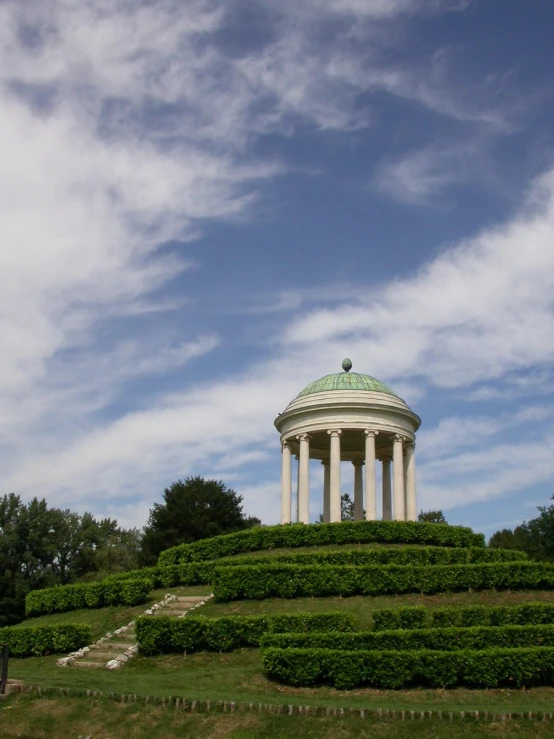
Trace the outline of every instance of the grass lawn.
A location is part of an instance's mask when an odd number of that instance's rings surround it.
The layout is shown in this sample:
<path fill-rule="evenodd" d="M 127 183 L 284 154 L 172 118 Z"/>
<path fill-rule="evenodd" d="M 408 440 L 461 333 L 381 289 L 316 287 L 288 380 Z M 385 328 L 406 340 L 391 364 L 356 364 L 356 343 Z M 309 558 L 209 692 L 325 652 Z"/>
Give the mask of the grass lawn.
<path fill-rule="evenodd" d="M 260 650 L 245 649 L 229 653 L 197 653 L 186 657 L 179 655 L 166 655 L 158 657 L 137 657 L 117 671 L 56 667 L 56 656 L 10 660 L 10 677 L 44 687 L 65 687 L 160 696 L 179 696 L 196 699 L 275 703 L 403 710 L 486 710 L 492 712 L 513 711 L 550 711 L 554 705 L 554 688 L 544 687 L 527 690 L 446 690 L 380 691 L 371 689 L 340 691 L 327 687 L 309 688 L 294 688 L 269 681 L 262 674 Z M 536 591 L 502 592 L 484 591 L 443 594 L 431 596 L 413 595 L 382 597 L 326 598 L 250 601 L 223 603 L 210 602 L 196 611 L 205 615 L 336 610 L 350 611 L 358 617 L 361 628 L 369 626 L 371 612 L 378 608 L 416 604 L 428 606 L 484 604 L 488 605 L 511 604 L 533 601 L 554 602 L 554 592 Z M 54 623 L 84 620 L 91 624 L 97 636 L 128 622 L 146 608 L 142 605 L 131 609 L 113 608 L 73 612 L 31 619 L 25 624 Z M 181 587 L 170 590 L 176 594 L 209 594 L 210 587 Z M 166 591 L 160 590 L 151 594 L 150 603 L 161 599 Z"/>
<path fill-rule="evenodd" d="M 210 601 L 196 611 L 199 614 L 210 616 L 263 614 L 289 612 L 300 612 L 347 611 L 355 615 L 359 622 L 360 628 L 364 629 L 370 626 L 372 612 L 377 609 L 416 605 L 423 605 L 430 608 L 448 605 L 468 606 L 473 605 L 515 605 L 526 602 L 554 602 L 554 591 L 492 591 L 488 590 L 430 595 L 410 594 L 394 596 L 306 598 L 251 600 L 224 602 Z"/>
<path fill-rule="evenodd" d="M 510 711 L 551 711 L 554 704 L 554 688 L 540 687 L 527 690 L 469 690 L 465 689 L 436 690 L 387 691 L 368 689 L 341 691 L 328 687 L 308 688 L 294 688 L 269 681 L 262 673 L 260 650 L 245 649 L 227 653 L 196 653 L 185 657 L 181 655 L 166 655 L 158 657 L 137 657 L 122 668 L 114 671 L 56 667 L 56 656 L 37 658 L 15 659 L 10 660 L 10 677 L 45 687 L 61 687 L 156 696 L 179 696 L 191 699 L 202 699 L 286 704 L 405 710 L 440 710 L 445 711 L 474 710 L 495 712 Z"/>
<path fill-rule="evenodd" d="M 162 600 L 168 592 L 177 595 L 207 595 L 211 593 L 211 586 L 194 586 L 192 587 L 181 587 L 169 589 L 160 589 L 151 592 L 146 602 L 140 605 L 129 607 L 116 606 L 98 609 L 83 609 L 47 615 L 28 619 L 20 623 L 16 627 L 29 627 L 81 622 L 89 624 L 93 631 L 93 639 L 96 639 L 108 632 L 127 624 L 141 614 L 151 605 Z"/>
<path fill-rule="evenodd" d="M 458 720 L 454 721 L 431 719 L 410 721 L 362 719 L 358 716 L 333 716 L 275 715 L 260 713 L 210 714 L 190 714 L 171 708 L 166 709 L 160 706 L 133 704 L 119 704 L 105 699 L 22 697 L 0 704 L 0 724 L 3 739 L 25 737 L 36 739 L 55 737 L 61 739 L 90 736 L 94 739 L 142 739 L 182 737 L 230 739 L 289 739 L 296 736 L 305 739 L 341 739 L 348 736 L 357 739 L 410 739 L 424 736 L 429 739 L 486 739 L 500 737 L 504 739 L 548 739 L 554 736 L 554 723 L 523 720 L 503 724 Z"/>

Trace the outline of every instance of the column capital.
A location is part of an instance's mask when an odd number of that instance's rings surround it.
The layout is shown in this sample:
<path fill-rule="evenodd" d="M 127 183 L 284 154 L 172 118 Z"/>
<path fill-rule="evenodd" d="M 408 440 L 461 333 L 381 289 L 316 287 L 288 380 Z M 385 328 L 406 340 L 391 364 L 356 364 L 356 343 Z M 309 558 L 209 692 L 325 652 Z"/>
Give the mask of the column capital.
<path fill-rule="evenodd" d="M 361 467 L 365 465 L 365 461 L 356 459 L 357 460 L 352 460 L 352 463 L 354 467 Z"/>
<path fill-rule="evenodd" d="M 340 429 L 331 429 L 326 432 L 332 437 L 333 436 L 339 436 L 342 434 L 342 430 Z"/>
<path fill-rule="evenodd" d="M 365 431 L 364 429 L 363 435 L 367 437 L 370 436 L 376 437 L 379 433 L 379 431 L 377 430 L 366 429 Z"/>
<path fill-rule="evenodd" d="M 284 452 L 284 451 L 287 447 L 290 451 L 290 440 L 286 439 L 288 440 L 282 440 L 281 443 L 281 451 Z"/>
<path fill-rule="evenodd" d="M 403 443 L 407 440 L 406 437 L 401 434 L 395 434 L 394 437 L 394 442 L 398 442 Z"/>
<path fill-rule="evenodd" d="M 311 436 L 311 435 L 307 433 L 303 433 L 296 436 L 296 439 L 300 441 L 306 441 L 304 440 L 310 441 L 312 437 Z"/>
<path fill-rule="evenodd" d="M 383 463 L 389 463 L 392 461 L 392 457 L 389 455 L 385 455 L 379 458 L 379 460 Z"/>
<path fill-rule="evenodd" d="M 330 464 L 330 460 L 324 460 L 326 459 L 322 460 L 321 461 L 321 465 L 324 466 L 329 466 Z"/>

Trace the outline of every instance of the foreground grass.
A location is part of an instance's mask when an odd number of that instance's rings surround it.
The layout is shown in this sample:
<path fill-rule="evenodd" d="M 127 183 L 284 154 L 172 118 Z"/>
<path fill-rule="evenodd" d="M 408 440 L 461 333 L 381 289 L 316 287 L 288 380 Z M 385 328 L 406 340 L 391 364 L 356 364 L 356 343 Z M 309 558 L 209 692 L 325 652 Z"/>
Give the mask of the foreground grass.
<path fill-rule="evenodd" d="M 404 710 L 468 711 L 473 710 L 494 712 L 551 711 L 554 704 L 554 688 L 540 687 L 527 690 L 469 690 L 465 689 L 436 690 L 387 691 L 368 689 L 341 691 L 328 687 L 296 688 L 279 684 L 266 679 L 262 672 L 260 650 L 246 649 L 224 654 L 203 652 L 187 656 L 171 655 L 156 657 L 138 657 L 119 670 L 114 671 L 56 667 L 56 656 L 10 660 L 10 677 L 44 687 L 58 687 L 97 690 L 119 693 L 158 696 L 180 696 L 188 699 L 283 704 Z"/>
<path fill-rule="evenodd" d="M 63 739 L 88 736 L 98 739 L 139 739 L 183 737 L 234 739 L 253 739 L 302 737 L 302 739 L 339 739 L 343 737 L 391 739 L 407 739 L 424 736 L 430 739 L 488 739 L 494 737 L 505 739 L 540 739 L 554 737 L 554 723 L 527 720 L 513 721 L 504 724 L 457 720 L 453 722 L 435 719 L 409 721 L 362 719 L 358 716 L 331 716 L 277 715 L 252 713 L 222 714 L 190 714 L 170 708 L 135 704 L 119 704 L 105 699 L 65 698 L 45 699 L 25 696 L 0 705 L 0 721 L 2 736 L 6 739 L 14 737 L 37 739 L 52 737 Z"/>
<path fill-rule="evenodd" d="M 30 627 L 80 622 L 91 626 L 94 640 L 108 632 L 127 624 L 141 614 L 151 605 L 162 600 L 168 592 L 177 595 L 206 595 L 212 592 L 211 586 L 194 586 L 155 590 L 150 593 L 146 602 L 137 606 L 127 607 L 116 606 L 98 609 L 82 609 L 30 618 L 20 623 L 17 627 Z"/>
<path fill-rule="evenodd" d="M 488 591 L 445 593 L 433 595 L 411 594 L 392 596 L 362 597 L 346 597 L 276 599 L 235 601 L 226 603 L 212 600 L 198 609 L 197 613 L 208 616 L 239 615 L 252 615 L 289 612 L 319 612 L 339 610 L 351 613 L 358 619 L 360 628 L 364 629 L 370 626 L 373 611 L 384 608 L 394 608 L 404 606 L 422 605 L 430 608 L 449 605 L 467 606 L 474 605 L 496 606 L 501 605 L 515 605 L 527 602 L 554 602 L 554 591 Z"/>

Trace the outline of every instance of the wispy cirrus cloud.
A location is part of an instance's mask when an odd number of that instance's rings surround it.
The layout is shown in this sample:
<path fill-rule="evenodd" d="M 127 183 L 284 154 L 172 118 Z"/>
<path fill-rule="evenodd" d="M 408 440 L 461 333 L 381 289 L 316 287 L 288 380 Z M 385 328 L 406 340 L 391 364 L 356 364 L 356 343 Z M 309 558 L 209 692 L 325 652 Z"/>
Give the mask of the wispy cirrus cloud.
<path fill-rule="evenodd" d="M 468 183 L 482 172 L 482 152 L 475 144 L 467 145 L 459 144 L 455 146 L 442 146 L 432 145 L 423 149 L 413 151 L 395 160 L 383 162 L 380 166 L 373 183 L 376 190 L 398 201 L 414 205 L 431 205 L 441 208 L 444 202 L 444 191 L 456 185 Z"/>
<path fill-rule="evenodd" d="M 202 465 L 222 469 L 233 461 L 247 465 L 266 458 L 258 449 L 273 440 L 272 418 L 305 383 L 335 364 L 337 354 L 355 353 L 357 363 L 408 387 L 423 383 L 452 387 L 500 376 L 507 367 L 524 367 L 550 359 L 551 310 L 542 294 L 550 289 L 551 187 L 545 176 L 543 205 L 495 231 L 481 234 L 427 265 L 416 279 L 385 285 L 375 303 L 326 300 L 324 294 L 308 299 L 286 292 L 275 307 L 286 316 L 291 305 L 302 317 L 284 324 L 281 341 L 268 342 L 266 359 L 249 368 L 229 371 L 225 379 L 139 398 L 135 410 L 101 414 L 122 400 L 127 384 L 146 375 L 170 373 L 219 348 L 221 338 L 197 328 L 194 312 L 182 297 L 178 338 L 172 330 L 146 331 L 142 324 L 106 331 L 106 322 L 175 306 L 160 295 L 171 280 L 191 272 L 194 264 L 184 249 L 208 223 L 237 220 L 255 213 L 257 199 L 268 183 L 288 172 L 288 163 L 256 155 L 254 143 L 271 134 L 290 136 L 300 122 L 314 130 L 344 132 L 372 127 L 372 93 L 383 91 L 457 120 L 502 121 L 502 106 L 476 105 L 465 115 L 455 93 L 447 97 L 448 70 L 444 65 L 395 61 L 395 24 L 415 15 L 463 9 L 465 2 L 324 0 L 301 3 L 254 2 L 261 34 L 245 34 L 241 45 L 228 37 L 241 5 L 208 0 L 141 2 L 98 0 L 6 0 L 0 4 L 0 296 L 0 429 L 5 486 L 29 496 L 39 490 L 56 504 L 107 507 L 116 497 L 125 516 L 165 480 Z M 443 185 L 437 165 L 428 167 L 427 194 Z M 267 499 L 275 483 L 251 486 Z M 306 310 L 314 302 L 326 310 Z M 468 283 L 474 298 L 466 301 Z"/>
<path fill-rule="evenodd" d="M 517 370 L 531 369 L 554 359 L 554 348 L 549 338 L 554 334 L 554 312 L 551 298 L 554 288 L 554 174 L 550 171 L 537 181 L 517 215 L 507 223 L 485 231 L 445 251 L 411 278 L 391 282 L 367 300 L 363 298 L 332 308 L 307 312 L 284 331 L 283 340 L 285 346 L 315 345 L 324 342 L 328 345 L 350 345 L 364 357 L 371 360 L 376 372 L 391 377 L 411 375 L 422 377 L 434 385 L 453 388 L 500 377 Z"/>

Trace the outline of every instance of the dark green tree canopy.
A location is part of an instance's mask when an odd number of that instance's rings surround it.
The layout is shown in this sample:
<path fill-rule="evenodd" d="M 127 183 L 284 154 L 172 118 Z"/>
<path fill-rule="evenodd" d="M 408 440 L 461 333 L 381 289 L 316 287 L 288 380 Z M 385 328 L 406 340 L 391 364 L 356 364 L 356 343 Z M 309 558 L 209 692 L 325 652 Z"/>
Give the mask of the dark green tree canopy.
<path fill-rule="evenodd" d="M 443 514 L 442 510 L 431 510 L 427 511 L 420 511 L 417 520 L 421 522 L 436 523 L 441 523 L 446 524 L 447 522 Z"/>
<path fill-rule="evenodd" d="M 489 546 L 493 548 L 506 548 L 524 551 L 533 559 L 541 561 L 554 561 L 554 505 L 538 507 L 539 516 L 521 524 L 513 530 L 505 529 L 499 531 L 492 535 L 489 541 Z"/>
<path fill-rule="evenodd" d="M 104 574 L 138 566 L 137 546 L 133 556 L 127 540 L 132 533 L 119 528 L 117 521 L 109 518 L 98 520 L 88 513 L 82 515 L 66 510 L 48 507 L 46 500 L 35 498 L 25 504 L 18 495 L 12 494 L 0 497 L 0 626 L 19 621 L 24 615 L 24 597 L 30 590 L 72 582 L 85 576 L 91 576 L 103 568 Z M 111 547 L 109 561 L 105 555 L 106 547 Z M 119 561 L 115 550 L 119 550 Z"/>
<path fill-rule="evenodd" d="M 239 531 L 260 523 L 259 519 L 245 516 L 242 507 L 243 498 L 231 489 L 228 489 L 222 481 L 210 480 L 198 476 L 186 478 L 184 482 L 179 480 L 163 491 L 163 503 L 156 503 L 150 511 L 149 521 L 144 531 L 142 559 L 144 564 L 154 564 L 160 552 L 173 546 L 219 535 Z"/>

